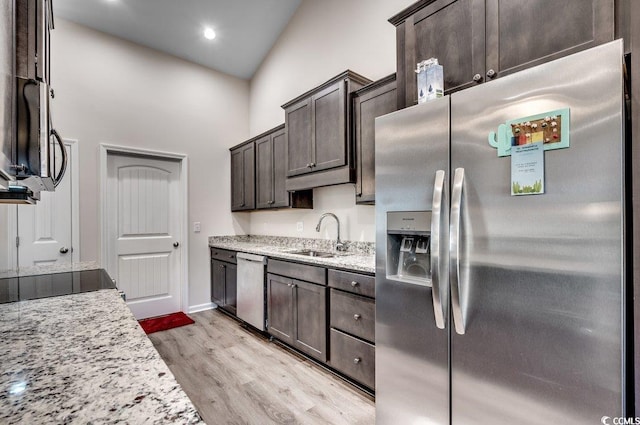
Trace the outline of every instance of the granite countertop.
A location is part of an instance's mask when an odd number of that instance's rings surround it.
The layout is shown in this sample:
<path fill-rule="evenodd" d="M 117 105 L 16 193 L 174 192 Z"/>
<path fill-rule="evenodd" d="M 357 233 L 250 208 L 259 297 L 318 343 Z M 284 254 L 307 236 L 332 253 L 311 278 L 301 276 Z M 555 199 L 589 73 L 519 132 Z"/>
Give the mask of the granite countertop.
<path fill-rule="evenodd" d="M 110 423 L 149 424 L 179 423 L 190 424 L 203 423 L 198 413 L 115 289 L 104 289 L 96 291 L 25 301 L 0 304 L 0 424 L 32 423 L 45 424 L 76 423 Z"/>
<path fill-rule="evenodd" d="M 345 241 L 347 252 L 335 252 L 336 256 L 331 258 L 311 257 L 293 254 L 290 252 L 305 249 L 334 252 L 335 241 L 320 239 L 250 235 L 241 235 L 239 236 L 209 236 L 209 246 L 219 248 L 262 255 L 272 258 L 290 260 L 298 262 L 351 271 L 375 274 L 375 248 L 373 243 Z"/>

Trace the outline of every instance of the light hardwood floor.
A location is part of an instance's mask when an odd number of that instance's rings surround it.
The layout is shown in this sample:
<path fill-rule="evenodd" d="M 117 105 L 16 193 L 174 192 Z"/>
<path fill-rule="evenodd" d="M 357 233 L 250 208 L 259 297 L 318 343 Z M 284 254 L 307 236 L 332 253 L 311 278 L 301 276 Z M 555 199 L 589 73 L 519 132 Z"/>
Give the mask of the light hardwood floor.
<path fill-rule="evenodd" d="M 215 310 L 189 314 L 195 320 L 195 324 L 155 333 L 148 336 L 200 413 L 207 424 L 329 424 L 362 425 L 375 423 L 375 406 L 371 399 L 323 369 L 240 326 L 238 322 Z"/>

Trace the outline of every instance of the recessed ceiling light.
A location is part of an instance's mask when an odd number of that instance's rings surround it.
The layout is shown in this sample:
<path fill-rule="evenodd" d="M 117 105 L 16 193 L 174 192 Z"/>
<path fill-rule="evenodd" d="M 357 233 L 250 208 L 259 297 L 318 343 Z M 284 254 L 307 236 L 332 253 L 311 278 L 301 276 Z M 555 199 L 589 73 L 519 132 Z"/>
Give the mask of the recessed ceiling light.
<path fill-rule="evenodd" d="M 204 37 L 209 40 L 213 40 L 216 36 L 216 35 L 213 29 L 211 28 L 205 28 L 204 33 Z"/>

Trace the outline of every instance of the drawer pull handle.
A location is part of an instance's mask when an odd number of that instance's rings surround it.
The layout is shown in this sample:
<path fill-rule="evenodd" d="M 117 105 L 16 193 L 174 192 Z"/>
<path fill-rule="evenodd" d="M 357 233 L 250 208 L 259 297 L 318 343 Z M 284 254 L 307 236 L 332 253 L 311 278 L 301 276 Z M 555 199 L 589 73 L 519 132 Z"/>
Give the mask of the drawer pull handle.
<path fill-rule="evenodd" d="M 357 357 L 356 358 L 355 357 L 353 361 L 354 363 L 355 364 L 359 364 L 361 361 L 361 359 Z"/>
<path fill-rule="evenodd" d="M 229 258 L 232 259 L 234 258 L 234 255 L 229 255 Z"/>
<path fill-rule="evenodd" d="M 360 314 L 354 314 L 353 318 L 357 321 L 358 320 L 362 317 L 361 316 Z"/>
<path fill-rule="evenodd" d="M 351 286 L 355 288 L 356 287 L 360 284 L 356 281 L 352 281 L 351 284 Z"/>

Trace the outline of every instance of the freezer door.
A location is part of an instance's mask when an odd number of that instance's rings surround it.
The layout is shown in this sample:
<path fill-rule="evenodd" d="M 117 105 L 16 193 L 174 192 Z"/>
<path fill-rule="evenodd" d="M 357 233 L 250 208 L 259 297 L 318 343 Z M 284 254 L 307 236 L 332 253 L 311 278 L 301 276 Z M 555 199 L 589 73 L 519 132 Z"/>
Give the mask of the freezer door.
<path fill-rule="evenodd" d="M 447 268 L 448 202 L 447 198 L 449 165 L 449 97 L 440 99 L 377 118 L 375 131 L 376 185 L 376 397 L 376 424 L 401 424 L 420 423 L 436 425 L 449 425 L 449 390 L 447 309 L 440 306 L 447 303 Z M 385 277 L 396 274 L 396 270 L 386 271 L 387 237 L 387 212 L 431 211 L 430 243 L 431 255 L 431 286 L 407 283 Z M 438 248 L 437 232 L 441 235 Z"/>
<path fill-rule="evenodd" d="M 452 195 L 451 239 L 452 255 L 452 282 L 452 303 L 457 321 L 451 342 L 452 392 L 452 425 L 491 424 L 598 424 L 603 416 L 615 417 L 623 415 L 623 206 L 624 196 L 622 43 L 617 41 L 451 95 L 451 168 L 464 170 Z M 544 151 L 545 194 L 511 197 L 511 156 L 499 157 L 487 141 L 487 135 L 505 121 L 570 107 L 570 148 Z"/>

